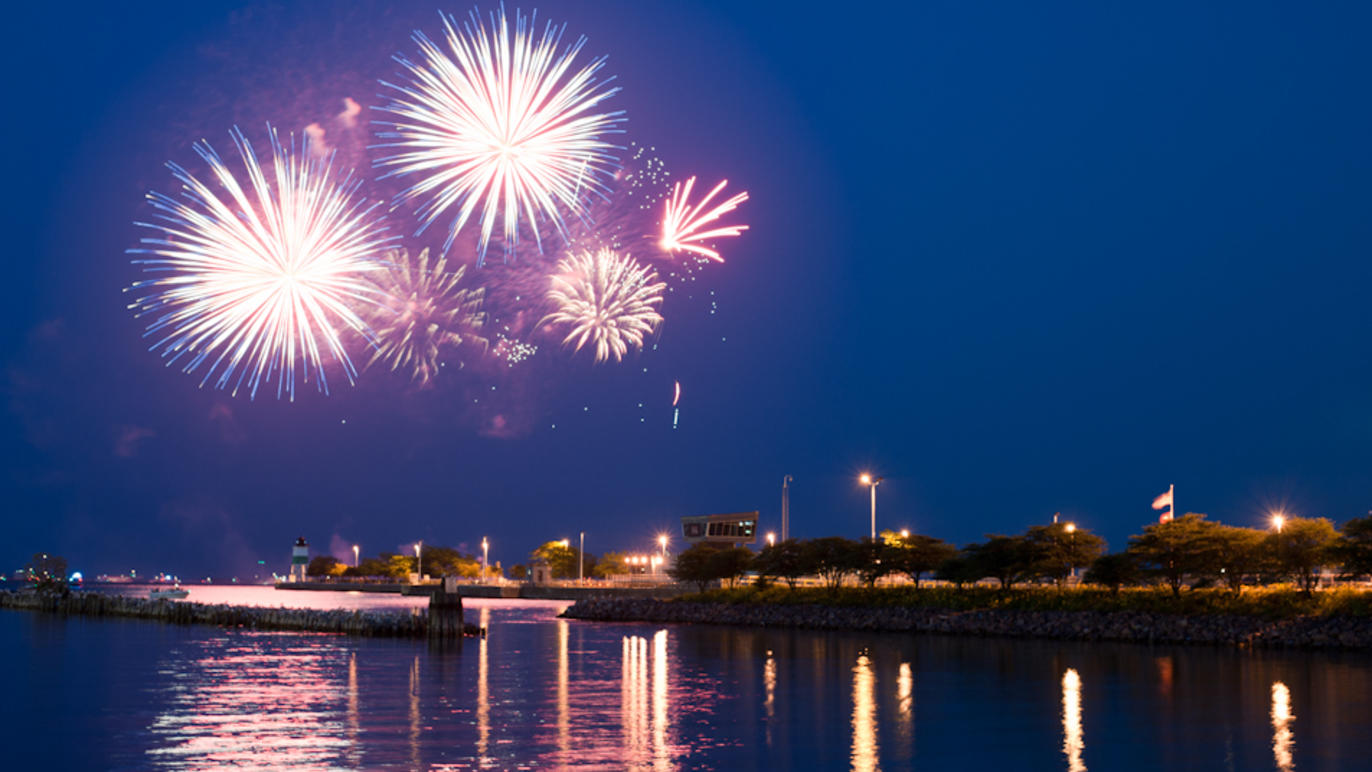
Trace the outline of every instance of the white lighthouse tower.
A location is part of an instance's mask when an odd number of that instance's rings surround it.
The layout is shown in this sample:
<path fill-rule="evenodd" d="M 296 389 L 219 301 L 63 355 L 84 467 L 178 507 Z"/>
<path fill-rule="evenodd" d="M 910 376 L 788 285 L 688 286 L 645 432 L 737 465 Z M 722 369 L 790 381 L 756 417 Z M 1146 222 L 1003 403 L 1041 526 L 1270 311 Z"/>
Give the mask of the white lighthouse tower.
<path fill-rule="evenodd" d="M 292 552 L 289 581 L 296 582 L 303 582 L 306 578 L 306 570 L 309 560 L 309 551 L 306 539 L 302 536 L 297 539 L 293 547 Z"/>

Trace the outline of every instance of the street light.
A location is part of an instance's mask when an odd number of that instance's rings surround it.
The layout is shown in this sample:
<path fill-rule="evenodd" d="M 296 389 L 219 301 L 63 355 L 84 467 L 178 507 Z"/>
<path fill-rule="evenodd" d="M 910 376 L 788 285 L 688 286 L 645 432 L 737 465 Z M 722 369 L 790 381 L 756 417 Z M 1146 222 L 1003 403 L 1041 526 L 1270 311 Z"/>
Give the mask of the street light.
<path fill-rule="evenodd" d="M 1281 512 L 1277 512 L 1272 515 L 1271 520 L 1273 526 L 1278 533 L 1282 532 L 1286 519 L 1285 515 Z"/>
<path fill-rule="evenodd" d="M 769 547 L 775 545 L 776 538 L 776 534 L 773 532 L 768 532 L 766 535 L 766 540 Z"/>
<path fill-rule="evenodd" d="M 354 568 L 357 568 L 359 564 L 359 545 L 353 545 L 352 549 L 354 553 Z"/>
<path fill-rule="evenodd" d="M 900 533 L 901 539 L 908 539 L 910 536 L 910 531 L 907 529 L 901 529 Z"/>
<path fill-rule="evenodd" d="M 1070 535 L 1069 556 L 1069 567 L 1071 578 L 1075 580 L 1075 536 L 1076 526 L 1074 522 L 1070 522 L 1065 525 L 1064 529 Z"/>
<path fill-rule="evenodd" d="M 483 574 L 482 581 L 486 581 L 489 577 L 488 547 L 489 546 L 487 538 L 483 536 L 482 544 L 483 554 L 483 559 L 482 564 Z"/>
<path fill-rule="evenodd" d="M 584 532 L 580 532 L 579 560 L 578 577 L 579 584 L 584 584 Z"/>
<path fill-rule="evenodd" d="M 414 545 L 415 552 L 417 559 L 417 575 L 422 582 L 422 557 L 421 553 L 422 543 L 422 539 Z"/>
<path fill-rule="evenodd" d="M 868 473 L 862 473 L 859 479 L 860 483 L 870 487 L 871 515 L 871 532 L 870 536 L 871 540 L 875 541 L 876 533 L 875 527 L 876 509 L 876 488 L 881 483 L 884 478 L 878 477 L 874 477 Z"/>

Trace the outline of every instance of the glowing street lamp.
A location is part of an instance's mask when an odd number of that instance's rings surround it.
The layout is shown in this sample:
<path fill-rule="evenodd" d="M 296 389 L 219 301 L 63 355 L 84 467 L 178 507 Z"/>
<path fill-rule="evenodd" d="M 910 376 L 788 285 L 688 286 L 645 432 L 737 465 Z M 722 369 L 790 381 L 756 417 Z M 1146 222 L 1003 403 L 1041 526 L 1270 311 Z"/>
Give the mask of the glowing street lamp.
<path fill-rule="evenodd" d="M 1286 518 L 1283 512 L 1277 512 L 1272 514 L 1271 518 L 1271 522 L 1277 533 L 1281 533 L 1286 522 Z"/>
<path fill-rule="evenodd" d="M 415 553 L 417 558 L 417 575 L 422 582 L 422 556 L 421 552 L 422 544 L 422 540 L 419 540 L 414 546 Z"/>
<path fill-rule="evenodd" d="M 352 549 L 354 553 L 354 568 L 357 568 L 359 564 L 359 552 L 360 548 L 359 545 L 353 545 Z"/>
<path fill-rule="evenodd" d="M 489 578 L 489 572 L 488 549 L 489 546 L 487 538 L 483 536 L 482 544 L 483 554 L 482 568 L 483 572 L 482 580 L 484 581 Z"/>
<path fill-rule="evenodd" d="M 570 539 L 565 538 L 557 542 L 565 549 L 570 549 Z"/>
<path fill-rule="evenodd" d="M 870 495 L 871 527 L 870 536 L 871 540 L 875 541 L 876 533 L 875 527 L 876 509 L 876 488 L 881 483 L 884 478 L 878 477 L 874 477 L 868 473 L 862 473 L 859 478 L 860 483 L 870 487 Z"/>
<path fill-rule="evenodd" d="M 1069 556 L 1069 566 L 1071 578 L 1075 579 L 1075 536 L 1076 526 L 1074 522 L 1069 522 L 1064 526 L 1064 530 L 1070 535 Z"/>
<path fill-rule="evenodd" d="M 775 545 L 776 539 L 776 534 L 773 532 L 768 532 L 766 535 L 766 540 L 769 547 Z"/>
<path fill-rule="evenodd" d="M 910 533 L 909 529 L 901 529 L 900 533 L 901 539 L 907 539 L 910 537 Z"/>

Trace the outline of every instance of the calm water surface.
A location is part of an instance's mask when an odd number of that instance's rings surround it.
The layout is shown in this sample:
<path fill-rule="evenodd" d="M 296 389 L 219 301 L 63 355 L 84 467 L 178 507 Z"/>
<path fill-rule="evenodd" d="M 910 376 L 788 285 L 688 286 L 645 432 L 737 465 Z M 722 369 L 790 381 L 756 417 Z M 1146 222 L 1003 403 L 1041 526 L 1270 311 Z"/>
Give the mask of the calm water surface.
<path fill-rule="evenodd" d="M 490 637 L 436 649 L 423 642 L 354 639 L 330 635 L 236 631 L 125 620 L 66 619 L 27 612 L 0 611 L 0 695 L 5 701 L 3 769 L 50 769 L 672 769 L 1193 770 L 1347 770 L 1372 768 L 1372 656 L 1347 654 L 1239 652 L 1222 649 L 575 622 L 555 618 L 566 603 L 468 599 L 468 618 L 489 626 Z M 319 607 L 412 607 L 423 602 L 394 596 L 276 591 L 268 587 L 195 587 L 191 600 Z"/>

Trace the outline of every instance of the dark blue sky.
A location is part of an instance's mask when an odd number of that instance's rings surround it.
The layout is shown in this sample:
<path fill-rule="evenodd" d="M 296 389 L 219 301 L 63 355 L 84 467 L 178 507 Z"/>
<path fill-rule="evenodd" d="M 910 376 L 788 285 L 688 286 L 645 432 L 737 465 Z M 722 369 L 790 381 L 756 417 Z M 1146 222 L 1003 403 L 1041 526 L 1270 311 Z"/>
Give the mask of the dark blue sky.
<path fill-rule="evenodd" d="M 191 141 L 205 138 L 226 151 L 230 126 L 300 128 L 337 112 L 344 96 L 370 106 L 412 28 L 437 29 L 432 2 L 289 6 L 206 2 L 22 10 L 0 46 L 10 78 L 5 136 L 7 265 L 0 345 L 5 371 L 2 564 L 9 570 L 37 549 L 62 552 L 88 573 L 123 570 L 236 573 L 260 558 L 282 563 L 296 534 L 325 549 L 333 538 L 374 552 L 417 539 L 472 547 L 489 535 L 493 560 L 516 563 L 538 542 L 586 531 L 588 550 L 644 549 L 681 515 L 757 508 L 775 529 L 783 474 L 792 474 L 795 535 L 866 534 L 866 495 L 853 478 L 867 467 L 882 475 L 878 521 L 965 542 L 991 531 L 1017 532 L 1060 511 L 1120 546 L 1152 518 L 1149 501 L 1175 482 L 1180 509 L 1252 525 L 1273 505 L 1341 521 L 1372 509 L 1372 372 L 1366 297 L 1372 248 L 1372 51 L 1364 41 L 1372 15 L 1364 4 L 1151 3 L 1129 12 L 1086 4 L 911 3 L 892 8 L 789 4 L 539 3 L 539 13 L 589 37 L 588 53 L 609 55 L 632 140 L 654 146 L 676 176 L 726 177 L 750 191 L 747 232 L 687 298 L 673 297 L 657 350 L 614 369 L 544 347 L 526 371 L 495 384 L 458 377 L 422 392 L 375 372 L 323 399 L 307 391 L 294 405 L 209 391 L 147 352 L 121 289 L 138 277 L 126 258 L 147 189 L 171 190 L 164 161 L 192 162 Z M 671 430 L 670 387 L 683 383 L 681 428 Z M 510 419 L 513 437 L 489 437 L 490 410 Z"/>

